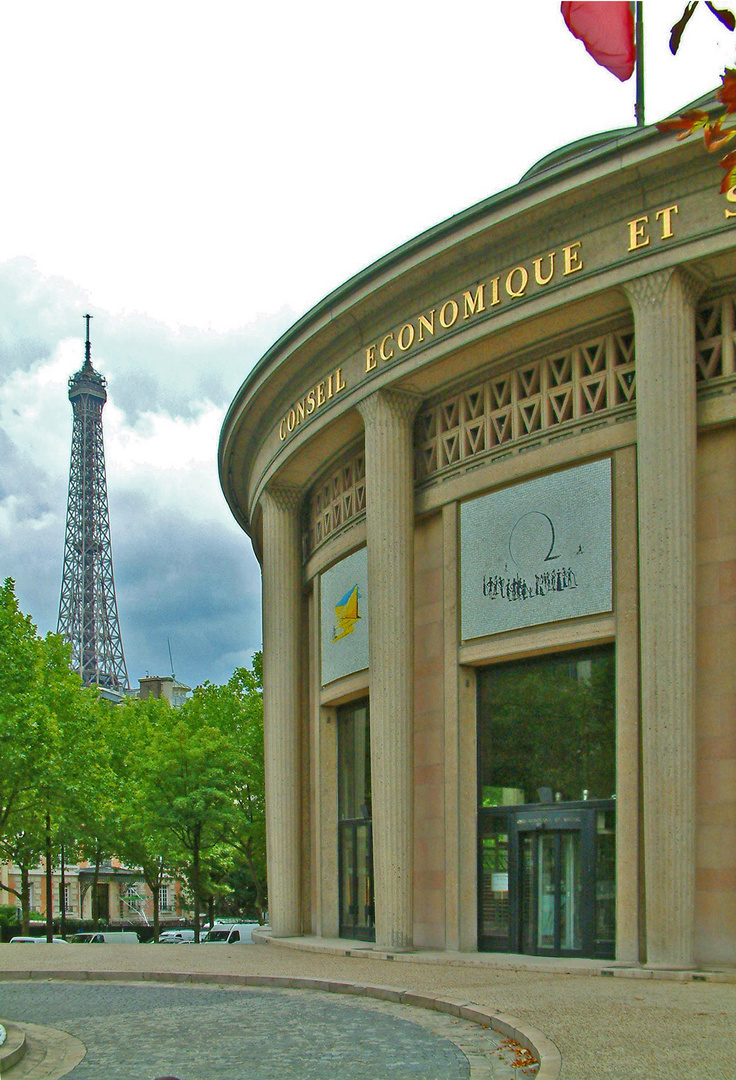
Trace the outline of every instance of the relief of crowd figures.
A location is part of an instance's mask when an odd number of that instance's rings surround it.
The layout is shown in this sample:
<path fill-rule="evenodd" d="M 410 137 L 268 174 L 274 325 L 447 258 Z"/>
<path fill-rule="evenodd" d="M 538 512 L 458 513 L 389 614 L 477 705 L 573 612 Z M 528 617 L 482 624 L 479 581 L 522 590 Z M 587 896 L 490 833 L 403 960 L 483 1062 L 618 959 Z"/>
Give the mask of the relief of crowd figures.
<path fill-rule="evenodd" d="M 519 575 L 512 577 L 493 575 L 483 577 L 483 595 L 493 600 L 501 598 L 511 602 L 529 600 L 544 596 L 550 593 L 559 593 L 571 588 L 577 588 L 576 575 L 570 567 L 560 568 L 534 575 L 535 579 L 533 584 Z"/>

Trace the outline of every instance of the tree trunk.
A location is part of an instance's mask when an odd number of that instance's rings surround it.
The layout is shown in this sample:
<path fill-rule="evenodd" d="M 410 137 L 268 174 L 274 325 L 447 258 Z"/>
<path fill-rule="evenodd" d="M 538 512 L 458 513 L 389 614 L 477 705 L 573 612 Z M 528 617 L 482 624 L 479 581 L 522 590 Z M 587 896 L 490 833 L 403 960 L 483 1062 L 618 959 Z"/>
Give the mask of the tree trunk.
<path fill-rule="evenodd" d="M 66 937 L 66 916 L 67 912 L 66 907 L 65 882 L 65 856 L 64 845 L 62 841 L 60 848 L 60 856 L 61 860 L 60 867 L 60 905 L 61 917 L 60 932 L 62 937 Z"/>
<path fill-rule="evenodd" d="M 256 893 L 254 904 L 258 916 L 258 920 L 261 925 L 265 923 L 264 900 L 264 883 L 260 876 L 254 860 L 252 856 L 252 845 L 250 836 L 245 843 L 241 845 L 240 849 L 244 856 L 251 880 L 255 887 Z"/>
<path fill-rule="evenodd" d="M 93 878 L 92 897 L 92 910 L 93 926 L 95 930 L 99 927 L 99 909 L 98 894 L 99 874 L 101 862 L 101 846 L 99 841 L 96 846 L 95 857 L 95 866 Z"/>
<path fill-rule="evenodd" d="M 29 869 L 27 863 L 20 866 L 21 874 L 21 933 L 25 936 L 29 936 L 30 926 L 30 914 L 31 906 Z"/>
<path fill-rule="evenodd" d="M 198 826 L 194 832 L 192 854 L 192 886 L 194 898 L 194 937 L 195 943 L 199 943 L 200 939 L 200 907 L 201 903 L 200 890 L 200 832 Z"/>
<path fill-rule="evenodd" d="M 160 924 L 160 884 L 157 880 L 156 885 L 151 888 L 153 903 L 153 925 L 154 931 L 153 938 L 154 942 L 159 942 Z"/>
<path fill-rule="evenodd" d="M 51 850 L 51 831 L 50 814 L 47 810 L 45 819 L 46 839 L 46 853 L 45 857 L 46 863 L 45 871 L 46 883 L 46 937 L 47 943 L 53 943 L 53 888 L 52 873 Z"/>
<path fill-rule="evenodd" d="M 214 923 L 215 919 L 214 908 L 214 897 L 211 893 L 208 899 L 208 912 L 210 929 Z"/>

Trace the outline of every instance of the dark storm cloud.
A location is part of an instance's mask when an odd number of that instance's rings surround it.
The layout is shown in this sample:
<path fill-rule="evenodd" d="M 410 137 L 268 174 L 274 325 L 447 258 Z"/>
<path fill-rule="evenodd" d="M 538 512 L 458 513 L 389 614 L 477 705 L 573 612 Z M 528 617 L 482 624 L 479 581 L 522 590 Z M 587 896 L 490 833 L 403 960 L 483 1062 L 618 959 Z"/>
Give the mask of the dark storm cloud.
<path fill-rule="evenodd" d="M 260 610 L 260 571 L 247 538 L 235 525 L 192 521 L 183 515 L 158 507 L 155 498 L 138 493 L 117 498 L 114 547 L 116 587 L 125 652 L 131 682 L 135 684 L 146 673 L 162 675 L 171 673 L 167 641 L 171 641 L 175 674 L 192 687 L 207 679 L 214 682 L 226 682 L 235 667 L 246 663 L 251 653 L 261 647 Z"/>
<path fill-rule="evenodd" d="M 67 488 L 65 483 L 24 458 L 4 431 L 0 429 L 0 578 L 11 577 L 15 580 L 22 609 L 31 615 L 42 633 L 56 628 L 60 590 Z"/>
<path fill-rule="evenodd" d="M 93 363 L 108 380 L 108 396 L 132 429 L 146 412 L 189 422 L 195 432 L 205 400 L 224 410 L 255 362 L 293 319 L 285 310 L 231 334 L 215 334 L 187 328 L 177 332 L 142 316 L 121 317 L 93 311 L 82 291 L 60 280 L 43 278 L 28 259 L 0 265 L 0 394 L 5 388 L 5 428 L 0 425 L 0 578 L 14 577 L 22 610 L 31 615 L 41 634 L 56 628 L 62 571 L 69 454 L 72 419 L 65 386 L 34 379 L 40 362 L 56 361 L 59 342 L 73 337 L 79 339 L 79 361 L 73 360 L 69 375 L 84 361 L 84 312 L 94 314 L 91 330 Z M 202 472 L 195 473 L 190 497 L 179 473 L 169 487 L 165 469 L 129 471 L 122 477 L 111 476 L 109 422 L 105 429 L 108 483 L 116 489 L 110 508 L 114 566 L 121 630 L 131 684 L 136 685 L 142 674 L 169 674 L 169 639 L 177 677 L 193 686 L 205 680 L 223 682 L 261 646 L 260 573 L 249 541 L 232 520 L 216 485 L 216 438 L 211 449 L 213 498 L 201 506 Z M 39 394 L 38 420 L 26 421 L 21 414 L 26 374 L 30 395 Z M 39 438 L 28 437 L 31 422 L 39 428 Z"/>

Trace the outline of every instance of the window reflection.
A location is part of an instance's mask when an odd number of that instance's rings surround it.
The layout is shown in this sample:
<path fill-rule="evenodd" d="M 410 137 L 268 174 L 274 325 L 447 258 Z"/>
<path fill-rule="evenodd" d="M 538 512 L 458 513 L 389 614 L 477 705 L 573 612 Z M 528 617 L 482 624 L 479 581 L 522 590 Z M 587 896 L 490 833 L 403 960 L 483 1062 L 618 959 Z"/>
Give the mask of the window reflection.
<path fill-rule="evenodd" d="M 615 675 L 613 646 L 602 649 L 495 666 L 480 671 L 478 681 L 479 705 L 479 804 L 486 807 L 613 797 L 615 790 Z"/>

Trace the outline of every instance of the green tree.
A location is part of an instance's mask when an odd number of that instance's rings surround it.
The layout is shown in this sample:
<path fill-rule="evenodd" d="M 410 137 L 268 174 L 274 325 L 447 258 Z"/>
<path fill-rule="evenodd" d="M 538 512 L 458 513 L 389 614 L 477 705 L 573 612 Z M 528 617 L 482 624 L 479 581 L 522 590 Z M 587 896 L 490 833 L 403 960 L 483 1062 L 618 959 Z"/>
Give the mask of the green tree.
<path fill-rule="evenodd" d="M 157 794 L 156 828 L 167 833 L 180 853 L 179 866 L 189 885 L 194 905 L 195 938 L 199 935 L 200 915 L 206 902 L 211 910 L 231 892 L 235 865 L 243 866 L 254 891 L 253 904 L 262 920 L 266 898 L 265 813 L 261 655 L 257 655 L 251 670 L 239 667 L 225 685 L 206 683 L 197 689 L 180 710 L 174 710 L 169 724 L 159 730 L 149 750 Z"/>
<path fill-rule="evenodd" d="M 44 748 L 47 713 L 42 693 L 42 645 L 31 619 L 20 611 L 12 579 L 7 578 L 0 589 L 0 757 L 2 764 L 0 771 L 0 837 L 14 834 L 13 817 L 25 814 L 33 802 L 32 785 L 39 755 Z"/>
<path fill-rule="evenodd" d="M 51 633 L 40 639 L 30 618 L 20 611 L 11 578 L 0 589 L 0 746 L 2 765 L 0 772 L 0 842 L 4 855 L 18 865 L 21 872 L 20 898 L 25 920 L 28 915 L 27 872 L 44 855 L 47 867 L 47 894 L 50 890 L 52 863 L 56 860 L 60 841 L 83 842 L 100 850 L 100 840 L 113 817 L 114 795 L 106 749 L 105 728 L 110 712 L 93 688 L 83 688 L 78 675 L 69 669 L 70 649 L 60 636 Z M 47 935 L 52 934 L 53 896 L 47 898 Z"/>
<path fill-rule="evenodd" d="M 259 651 L 254 657 L 253 669 L 237 668 L 227 685 L 234 707 L 231 712 L 234 736 L 240 749 L 241 761 L 236 777 L 236 808 L 233 832 L 230 839 L 245 872 L 245 880 L 250 887 L 251 901 L 260 922 L 264 921 L 267 895 L 265 784 L 263 717 L 262 655 Z"/>
<path fill-rule="evenodd" d="M 116 730 L 113 742 L 112 766 L 118 780 L 118 795 L 114 844 L 116 854 L 129 866 L 139 868 L 152 896 L 154 940 L 158 942 L 160 929 L 160 893 L 163 882 L 172 875 L 181 860 L 177 839 L 166 826 L 159 811 L 159 801 L 161 797 L 159 770 L 163 760 L 155 750 L 173 719 L 171 708 L 166 700 L 150 697 L 144 700 L 131 699 L 121 708 L 114 710 Z"/>
<path fill-rule="evenodd" d="M 45 851 L 45 831 L 41 817 L 36 811 L 29 810 L 14 816 L 14 826 L 17 831 L 5 834 L 0 840 L 0 858 L 17 866 L 20 872 L 20 888 L 12 887 L 9 882 L 3 882 L 3 888 L 18 899 L 21 909 L 21 934 L 28 934 L 31 915 L 30 872 L 38 866 Z"/>
<path fill-rule="evenodd" d="M 193 896 L 195 940 L 199 940 L 200 919 L 207 875 L 207 863 L 229 834 L 234 810 L 233 751 L 229 738 L 211 720 L 202 700 L 209 695 L 206 687 L 198 690 L 180 709 L 172 710 L 171 723 L 158 731 L 156 740 L 149 748 L 157 794 L 154 816 L 155 828 L 168 836 L 178 851 L 179 868 L 188 881 Z"/>

